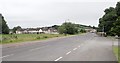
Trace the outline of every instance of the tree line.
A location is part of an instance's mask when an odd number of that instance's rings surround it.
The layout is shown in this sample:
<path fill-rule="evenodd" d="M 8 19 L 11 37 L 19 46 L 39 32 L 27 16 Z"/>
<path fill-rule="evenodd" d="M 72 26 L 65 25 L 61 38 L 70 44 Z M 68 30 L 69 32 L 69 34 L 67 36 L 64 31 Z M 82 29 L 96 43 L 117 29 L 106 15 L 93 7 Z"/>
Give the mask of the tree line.
<path fill-rule="evenodd" d="M 59 30 L 57 31 L 61 34 L 76 34 L 81 32 L 82 33 L 86 32 L 84 28 L 85 27 L 91 27 L 89 26 L 82 25 L 78 24 L 75 24 L 70 22 L 66 22 L 61 25 L 54 25 L 50 27 L 57 29 L 55 30 Z M 12 29 L 13 33 L 16 33 L 16 30 L 23 29 L 19 26 L 15 27 Z"/>
<path fill-rule="evenodd" d="M 99 19 L 98 32 L 105 32 L 107 36 L 108 35 L 115 36 L 116 35 L 120 36 L 120 2 L 117 2 L 115 9 L 114 7 L 110 7 L 104 10 L 104 12 L 105 14 Z"/>
<path fill-rule="evenodd" d="M 84 30 L 87 28 L 91 28 L 95 29 L 97 27 L 92 26 L 94 27 L 91 27 L 89 24 L 89 26 L 78 24 L 77 24 L 70 22 L 65 22 L 61 25 L 53 25 L 52 28 L 56 28 L 54 29 L 59 30 L 57 31 L 61 34 L 75 34 L 87 32 Z M 16 33 L 17 29 L 18 30 L 23 28 L 21 26 L 17 26 L 12 29 L 9 29 L 9 28 L 3 16 L 2 15 L 1 13 L 0 15 L 0 27 L 1 25 L 0 30 L 0 35 L 1 33 L 4 34 L 9 34 L 10 30 L 12 33 Z"/>

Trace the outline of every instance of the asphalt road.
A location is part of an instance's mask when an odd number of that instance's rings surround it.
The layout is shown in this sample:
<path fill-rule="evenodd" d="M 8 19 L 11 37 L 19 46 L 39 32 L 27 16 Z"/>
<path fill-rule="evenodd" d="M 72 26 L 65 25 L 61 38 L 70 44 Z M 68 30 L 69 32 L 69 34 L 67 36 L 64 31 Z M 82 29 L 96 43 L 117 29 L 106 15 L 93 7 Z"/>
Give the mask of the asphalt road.
<path fill-rule="evenodd" d="M 42 41 L 35 43 L 27 45 L 18 46 L 14 47 L 10 47 L 8 48 L 3 46 L 2 51 L 2 57 L 0 57 L 4 61 L 117 61 L 117 60 L 112 50 L 112 40 L 109 39 L 104 37 L 100 37 L 93 33 L 87 33 L 85 34 L 74 36 L 64 38 L 49 40 Z"/>

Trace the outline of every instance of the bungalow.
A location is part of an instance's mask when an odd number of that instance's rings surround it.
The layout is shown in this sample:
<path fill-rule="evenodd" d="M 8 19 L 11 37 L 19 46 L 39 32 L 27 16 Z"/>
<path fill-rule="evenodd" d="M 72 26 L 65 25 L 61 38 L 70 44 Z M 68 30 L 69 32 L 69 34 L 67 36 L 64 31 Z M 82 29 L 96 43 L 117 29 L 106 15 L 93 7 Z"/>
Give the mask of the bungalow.
<path fill-rule="evenodd" d="M 48 34 L 59 34 L 57 30 L 51 27 L 44 27 L 40 28 L 32 28 L 22 29 L 18 29 L 16 32 L 16 34 L 39 34 L 43 33 Z"/>
<path fill-rule="evenodd" d="M 49 28 L 48 31 L 49 34 L 59 34 L 57 30 L 54 28 Z"/>
<path fill-rule="evenodd" d="M 38 34 L 44 32 L 40 29 L 36 28 L 29 28 L 25 29 L 18 29 L 16 32 L 16 34 Z"/>

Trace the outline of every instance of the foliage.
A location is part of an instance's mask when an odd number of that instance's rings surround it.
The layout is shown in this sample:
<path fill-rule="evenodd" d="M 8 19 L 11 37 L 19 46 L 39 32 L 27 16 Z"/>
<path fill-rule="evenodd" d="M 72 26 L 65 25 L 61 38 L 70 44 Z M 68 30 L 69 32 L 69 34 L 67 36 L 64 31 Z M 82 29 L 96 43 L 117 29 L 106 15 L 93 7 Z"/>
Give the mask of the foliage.
<path fill-rule="evenodd" d="M 57 25 L 53 25 L 52 28 L 54 28 L 58 30 L 59 26 Z"/>
<path fill-rule="evenodd" d="M 114 35 L 116 35 L 120 36 L 120 18 L 119 16 L 116 22 L 115 22 L 113 27 L 111 29 L 111 33 L 112 31 Z"/>
<path fill-rule="evenodd" d="M 116 7 L 116 12 L 119 17 L 120 15 L 120 2 L 117 2 Z"/>
<path fill-rule="evenodd" d="M 59 33 L 62 34 L 73 34 L 78 33 L 78 27 L 76 26 L 77 25 L 70 22 L 66 22 L 62 24 L 58 29 Z"/>
<path fill-rule="evenodd" d="M 111 7 L 110 7 L 106 9 L 105 9 L 104 13 L 105 11 L 105 15 L 103 15 L 103 17 L 99 19 L 99 23 L 98 28 L 99 26 L 98 31 L 101 32 L 106 32 L 107 35 L 119 35 L 120 33 L 118 33 L 120 30 L 120 29 L 118 29 L 120 25 L 119 21 L 120 13 L 120 2 L 117 3 L 115 8 Z"/>
<path fill-rule="evenodd" d="M 2 22 L 0 19 L 1 22 L 0 23 L 2 23 L 0 26 L 2 26 L 2 34 L 9 34 L 9 28 L 7 24 L 6 25 L 6 20 L 5 22 L 3 15 L 2 17 Z"/>
<path fill-rule="evenodd" d="M 16 30 L 23 29 L 19 26 L 13 28 L 13 33 L 16 33 Z"/>
<path fill-rule="evenodd" d="M 83 29 L 81 29 L 80 32 L 84 33 L 87 32 Z"/>

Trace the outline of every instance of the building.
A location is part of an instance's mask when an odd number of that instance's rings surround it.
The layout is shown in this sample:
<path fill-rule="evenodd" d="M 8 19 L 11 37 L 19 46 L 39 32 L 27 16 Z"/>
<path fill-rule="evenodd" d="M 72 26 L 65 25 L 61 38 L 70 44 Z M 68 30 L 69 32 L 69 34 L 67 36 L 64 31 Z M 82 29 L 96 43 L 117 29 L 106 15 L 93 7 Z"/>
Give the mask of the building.
<path fill-rule="evenodd" d="M 49 27 L 43 27 L 41 28 L 30 28 L 22 29 L 18 29 L 16 32 L 16 34 L 39 34 L 43 33 L 48 34 L 59 34 L 57 30 L 55 28 Z"/>

